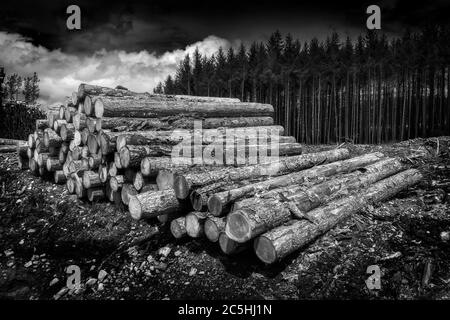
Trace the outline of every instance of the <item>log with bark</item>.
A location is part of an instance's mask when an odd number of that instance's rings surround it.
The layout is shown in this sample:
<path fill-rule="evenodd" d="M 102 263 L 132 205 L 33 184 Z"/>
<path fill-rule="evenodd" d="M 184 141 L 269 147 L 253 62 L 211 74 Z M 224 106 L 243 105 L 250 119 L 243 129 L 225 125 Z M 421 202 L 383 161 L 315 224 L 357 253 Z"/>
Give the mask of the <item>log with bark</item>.
<path fill-rule="evenodd" d="M 132 218 L 136 220 L 155 217 L 159 215 L 172 213 L 182 211 L 183 209 L 183 203 L 180 203 L 176 197 L 173 189 L 165 189 L 167 190 L 145 192 L 143 193 L 137 194 L 130 199 L 129 206 L 129 211 Z"/>
<path fill-rule="evenodd" d="M 59 160 L 59 157 L 48 157 L 46 160 L 46 167 L 48 171 L 52 172 L 62 170 L 62 165 Z"/>
<path fill-rule="evenodd" d="M 398 159 L 389 158 L 372 164 L 348 174 L 320 183 L 311 185 L 307 183 L 272 190 L 267 192 L 263 192 L 261 196 L 249 198 L 235 203 L 232 211 L 227 217 L 226 233 L 232 239 L 238 242 L 245 242 L 271 229 L 288 221 L 292 218 L 306 219 L 314 223 L 316 222 L 310 217 L 308 212 L 336 198 L 344 196 L 353 191 L 364 188 L 380 180 L 397 173 L 403 169 L 403 166 Z"/>
<path fill-rule="evenodd" d="M 119 191 L 122 187 L 125 182 L 125 179 L 123 175 L 115 175 L 117 176 L 110 177 L 109 184 L 110 187 L 112 191 Z M 136 191 L 138 191 L 137 189 Z"/>
<path fill-rule="evenodd" d="M 249 117 L 272 116 L 274 112 L 272 105 L 250 102 L 241 102 L 237 103 L 219 102 L 221 103 L 205 101 L 206 102 L 168 100 L 156 101 L 151 98 L 132 97 L 122 98 L 101 96 L 95 99 L 94 106 L 94 113 L 96 118 L 109 117 L 132 117 L 149 118 L 180 115 L 199 117 Z M 87 115 L 92 114 L 87 112 L 85 103 L 85 111 Z"/>
<path fill-rule="evenodd" d="M 65 109 L 64 118 L 67 122 L 67 123 L 71 123 L 73 122 L 73 118 L 76 113 L 77 113 L 77 109 L 72 106 L 70 106 Z"/>
<path fill-rule="evenodd" d="M 231 206 L 236 200 L 254 196 L 257 193 L 262 193 L 277 188 L 295 184 L 303 183 L 307 179 L 316 179 L 320 177 L 325 177 L 345 172 L 350 172 L 380 160 L 385 156 L 381 153 L 376 152 L 345 160 L 333 162 L 328 164 L 318 166 L 305 170 L 271 178 L 267 180 L 243 186 L 239 188 L 217 193 L 212 196 L 208 199 L 208 209 L 214 216 L 220 216 L 230 211 Z"/>
<path fill-rule="evenodd" d="M 67 124 L 67 121 L 66 120 L 58 119 L 60 120 L 56 120 L 54 121 L 53 130 L 58 134 L 60 134 L 60 131 L 63 124 Z"/>
<path fill-rule="evenodd" d="M 44 146 L 48 147 L 46 148 L 53 147 L 60 147 L 60 146 L 63 141 L 63 139 L 53 130 L 49 128 L 48 128 L 44 130 L 43 140 Z"/>
<path fill-rule="evenodd" d="M 177 198 L 186 199 L 192 190 L 199 187 L 221 181 L 236 181 L 262 177 L 265 176 L 275 176 L 305 169 L 326 162 L 338 161 L 349 157 L 349 151 L 346 149 L 334 149 L 334 150 L 289 157 L 281 158 L 276 162 L 269 164 L 252 165 L 239 168 L 224 168 L 213 171 L 209 170 L 205 172 L 195 173 L 190 173 L 179 175 L 175 178 L 174 187 Z"/>
<path fill-rule="evenodd" d="M 145 157 L 150 157 L 167 156 L 171 154 L 171 146 L 153 145 L 128 145 L 130 146 L 123 147 L 120 152 L 120 163 L 123 168 L 140 168 L 141 162 Z"/>
<path fill-rule="evenodd" d="M 221 232 L 219 236 L 218 242 L 222 252 L 228 255 L 240 253 L 241 252 L 248 248 L 248 245 L 240 243 L 238 243 L 231 239 L 225 234 L 227 233 Z"/>
<path fill-rule="evenodd" d="M 134 186 L 136 190 L 141 191 L 144 187 L 146 185 L 150 183 L 150 179 L 146 177 L 145 178 L 141 172 L 137 172 L 135 175 L 133 182 L 133 186 Z"/>
<path fill-rule="evenodd" d="M 74 139 L 75 129 L 74 125 L 70 123 L 69 123 L 61 125 L 60 133 L 59 133 L 62 140 L 63 141 L 68 142 Z M 81 143 L 81 138 L 79 140 Z M 79 143 L 78 144 L 79 146 Z"/>
<path fill-rule="evenodd" d="M 186 223 L 186 217 L 182 216 L 178 218 L 171 221 L 170 228 L 172 234 L 176 239 L 180 239 L 186 236 L 187 236 Z"/>
<path fill-rule="evenodd" d="M 121 197 L 122 201 L 125 205 L 129 205 L 130 201 L 130 199 L 131 199 L 135 198 L 133 196 L 137 195 L 139 193 L 137 191 L 132 184 L 128 183 L 126 183 L 122 185 L 121 192 Z"/>
<path fill-rule="evenodd" d="M 103 184 L 101 181 L 98 173 L 93 171 L 87 170 L 83 172 L 82 183 L 83 181 L 83 186 L 87 189 L 96 188 L 102 186 Z"/>
<path fill-rule="evenodd" d="M 360 190 L 349 196 L 332 202 L 325 206 L 317 208 L 309 212 L 309 215 L 315 219 L 316 223 L 312 223 L 307 220 L 295 220 L 266 232 L 255 240 L 254 247 L 256 254 L 261 261 L 270 264 L 280 260 L 289 254 L 304 246 L 319 236 L 337 225 L 337 224 L 371 204 L 376 204 L 394 196 L 399 192 L 408 188 L 417 183 L 423 178 L 420 172 L 414 168 L 397 174 L 382 180 L 365 189 Z"/>
<path fill-rule="evenodd" d="M 67 181 L 67 179 L 62 170 L 58 170 L 54 172 L 54 182 L 57 184 L 65 184 Z"/>
<path fill-rule="evenodd" d="M 73 116 L 72 120 L 73 126 L 74 124 L 74 129 L 80 131 L 86 128 L 86 115 L 82 113 L 77 113 Z"/>

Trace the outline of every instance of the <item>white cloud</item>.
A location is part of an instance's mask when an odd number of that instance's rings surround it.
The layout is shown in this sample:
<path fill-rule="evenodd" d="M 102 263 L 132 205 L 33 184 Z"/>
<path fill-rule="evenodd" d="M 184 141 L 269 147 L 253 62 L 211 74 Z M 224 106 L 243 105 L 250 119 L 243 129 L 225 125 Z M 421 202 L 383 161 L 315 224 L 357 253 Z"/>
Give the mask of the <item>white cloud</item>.
<path fill-rule="evenodd" d="M 35 46 L 27 39 L 18 34 L 0 32 L 0 65 L 4 66 L 7 74 L 16 73 L 23 76 L 31 75 L 34 71 L 38 73 L 40 79 L 41 103 L 50 104 L 63 101 L 65 96 L 70 95 L 82 82 L 112 87 L 119 85 L 124 86 L 131 90 L 139 92 L 150 91 L 170 74 L 174 74 L 177 66 L 187 53 L 192 54 L 197 46 L 201 53 L 209 56 L 216 52 L 221 45 L 225 50 L 231 45 L 229 41 L 215 36 L 209 36 L 203 40 L 192 44 L 183 49 L 176 50 L 159 55 L 145 50 L 137 52 L 128 52 L 121 50 L 115 50 L 109 51 L 101 50 L 89 56 L 79 56 L 57 50 L 49 50 L 41 46 Z"/>

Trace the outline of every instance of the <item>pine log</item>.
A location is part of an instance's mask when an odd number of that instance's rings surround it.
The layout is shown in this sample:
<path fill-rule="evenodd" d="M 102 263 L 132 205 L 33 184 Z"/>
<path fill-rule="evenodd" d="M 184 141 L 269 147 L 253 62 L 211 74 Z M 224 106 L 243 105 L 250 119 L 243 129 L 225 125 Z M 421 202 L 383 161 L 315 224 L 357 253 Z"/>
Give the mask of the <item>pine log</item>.
<path fill-rule="evenodd" d="M 36 142 L 34 136 L 33 132 L 32 134 L 29 134 L 28 137 L 28 147 L 32 149 L 34 149 L 36 145 L 35 142 Z"/>
<path fill-rule="evenodd" d="M 77 113 L 77 109 L 72 106 L 65 108 L 64 119 L 68 122 L 66 123 L 71 123 L 73 122 L 73 118 L 76 113 Z"/>
<path fill-rule="evenodd" d="M 103 164 L 99 165 L 98 172 L 100 179 L 102 183 L 106 183 L 108 179 L 108 169 L 106 165 L 101 165 Z"/>
<path fill-rule="evenodd" d="M 55 171 L 62 170 L 62 165 L 59 160 L 59 157 L 48 157 L 46 161 L 46 167 L 49 172 L 53 172 Z"/>
<path fill-rule="evenodd" d="M 55 131 L 49 128 L 48 128 L 44 130 L 43 140 L 44 144 L 44 146 L 48 148 L 51 147 L 60 147 L 61 144 L 63 140 L 61 138 Z"/>
<path fill-rule="evenodd" d="M 151 180 L 143 176 L 141 172 L 137 172 L 135 175 L 133 182 L 133 185 L 137 191 L 141 191 L 141 190 L 147 183 L 148 185 L 150 181 Z"/>
<path fill-rule="evenodd" d="M 423 178 L 419 171 L 411 169 L 382 180 L 365 189 L 358 191 L 347 197 L 332 202 L 325 206 L 317 208 L 309 212 L 309 215 L 313 217 L 316 223 L 312 223 L 307 220 L 296 220 L 284 225 L 273 229 L 265 233 L 256 239 L 254 246 L 256 254 L 261 261 L 270 264 L 280 260 L 289 254 L 304 246 L 314 239 L 337 225 L 337 224 L 371 204 L 376 204 L 394 196 L 399 192 L 417 183 Z"/>
<path fill-rule="evenodd" d="M 104 117 L 95 121 L 95 130 L 98 131 L 102 129 L 109 129 L 112 131 L 122 131 L 119 129 L 123 128 L 127 131 L 148 130 L 163 130 L 186 129 L 194 129 L 194 121 L 198 121 L 195 126 L 200 126 L 204 129 L 210 129 L 222 127 L 232 128 L 237 127 L 245 127 L 270 126 L 274 124 L 273 118 L 269 117 L 234 117 L 197 119 L 190 117 L 171 116 L 173 117 L 157 118 L 116 118 L 118 117 L 108 118 Z"/>
<path fill-rule="evenodd" d="M 59 112 L 49 112 L 47 116 L 48 123 L 48 127 L 53 129 L 54 127 L 54 122 L 59 119 L 60 119 L 59 114 Z"/>
<path fill-rule="evenodd" d="M 257 144 L 258 140 L 266 142 L 274 139 L 281 143 L 295 142 L 293 137 L 283 137 L 284 131 L 283 127 L 274 125 L 276 126 L 265 126 L 246 128 L 247 127 L 231 128 L 223 128 L 196 130 L 155 131 L 153 130 L 149 131 L 105 132 L 105 136 L 102 141 L 107 149 L 109 143 L 116 142 L 116 150 L 119 151 L 126 145 L 145 145 L 154 144 L 179 145 L 183 142 L 183 145 L 204 144 L 210 144 L 216 141 L 220 141 L 224 142 L 233 140 L 233 143 L 254 141 L 256 142 L 247 144 Z"/>
<path fill-rule="evenodd" d="M 152 145 L 148 146 L 144 145 L 132 145 L 134 146 L 128 145 L 130 146 L 123 147 L 120 152 L 120 163 L 123 168 L 140 168 L 141 161 L 146 157 L 167 156 L 171 154 L 171 149 L 172 148 L 158 145 Z"/>
<path fill-rule="evenodd" d="M 98 142 L 97 141 L 97 137 L 93 134 L 89 134 L 87 140 L 87 144 L 89 151 L 91 154 L 95 154 L 98 152 L 99 148 Z"/>
<path fill-rule="evenodd" d="M 47 153 L 41 153 L 38 155 L 38 159 L 37 162 L 39 166 L 39 167 L 43 167 L 46 168 L 47 159 L 49 158 L 49 154 Z"/>
<path fill-rule="evenodd" d="M 172 221 L 170 225 L 170 229 L 173 236 L 177 239 L 183 238 L 183 237 L 187 236 L 186 223 L 186 217 L 183 216 L 173 220 Z"/>
<path fill-rule="evenodd" d="M 62 104 L 59 108 L 59 119 L 65 119 L 64 114 L 65 116 L 65 108 L 67 108 L 63 105 Z"/>
<path fill-rule="evenodd" d="M 66 178 L 67 179 L 66 184 L 66 188 L 69 194 L 74 194 L 75 192 L 75 187 L 74 180 L 70 177 L 68 177 L 68 178 L 64 175 Z M 56 175 L 56 172 L 55 173 Z"/>
<path fill-rule="evenodd" d="M 226 213 L 230 210 L 232 204 L 237 200 L 253 196 L 257 193 L 262 193 L 269 190 L 290 185 L 302 183 L 307 179 L 316 179 L 319 177 L 327 177 L 338 173 L 349 172 L 376 162 L 382 159 L 384 155 L 380 153 L 372 153 L 346 160 L 338 161 L 327 164 L 314 167 L 313 168 L 276 177 L 260 182 L 246 185 L 239 188 L 226 191 L 215 194 L 208 199 L 208 209 L 214 216 L 220 216 Z"/>
<path fill-rule="evenodd" d="M 305 169 L 321 163 L 341 160 L 349 157 L 349 151 L 346 149 L 335 149 L 333 150 L 290 157 L 280 158 L 276 163 L 247 166 L 239 168 L 224 168 L 216 170 L 197 173 L 191 173 L 179 175 L 175 178 L 174 187 L 178 199 L 186 199 L 193 189 L 209 184 L 222 181 L 234 181 L 243 180 L 265 176 L 275 176 Z"/>
<path fill-rule="evenodd" d="M 39 166 L 36 161 L 32 158 L 30 158 L 29 161 L 29 165 L 30 171 L 31 171 L 33 175 L 38 176 L 39 174 Z"/>
<path fill-rule="evenodd" d="M 204 224 L 204 232 L 207 238 L 212 242 L 217 242 L 219 239 L 219 235 L 225 231 L 226 222 L 226 218 L 224 217 L 216 217 L 209 215 Z"/>
<path fill-rule="evenodd" d="M 175 173 L 169 170 L 160 170 L 158 174 L 156 179 L 156 183 L 158 187 L 159 190 L 173 189 L 174 183 Z"/>
<path fill-rule="evenodd" d="M 220 233 L 218 241 L 219 241 L 219 245 L 223 253 L 228 254 L 226 255 L 236 254 L 245 250 L 248 246 L 245 244 L 238 243 L 231 239 L 223 232 L 221 233 Z"/>
<path fill-rule="evenodd" d="M 192 191 L 189 197 L 192 206 L 194 210 L 199 211 L 206 211 L 207 209 L 208 201 L 209 197 L 216 193 L 238 188 L 243 185 L 249 184 L 250 182 L 246 180 L 234 182 L 223 181 L 219 182 L 210 184 L 197 189 Z"/>
<path fill-rule="evenodd" d="M 183 164 L 172 161 L 171 157 L 145 157 L 141 162 L 140 170 L 143 175 L 147 177 L 157 177 L 159 170 L 168 170 L 176 168 L 188 168 L 191 164 Z"/>
<path fill-rule="evenodd" d="M 202 212 L 194 211 L 186 215 L 186 220 L 185 224 L 187 233 L 190 237 L 194 238 L 198 238 L 204 235 L 204 224 L 208 216 L 208 212 Z"/>
<path fill-rule="evenodd" d="M 113 177 L 117 175 L 118 175 L 119 171 L 117 168 L 116 164 L 113 162 L 112 161 L 109 165 L 107 173 L 108 173 L 108 176 Z M 121 172 L 123 171 L 121 170 L 120 170 Z"/>
<path fill-rule="evenodd" d="M 98 154 L 91 154 L 88 159 L 90 169 L 98 169 L 100 165 L 102 162 L 102 157 L 101 153 L 96 153 Z"/>
<path fill-rule="evenodd" d="M 36 122 L 35 129 L 38 130 L 43 130 L 49 127 L 48 124 L 49 124 L 47 119 L 37 119 Z"/>
<path fill-rule="evenodd" d="M 118 175 L 110 177 L 109 184 L 112 191 L 119 191 L 122 187 L 125 182 L 125 179 L 123 175 Z"/>
<path fill-rule="evenodd" d="M 73 92 L 71 96 L 71 103 L 75 106 L 77 106 L 80 100 L 78 98 L 78 92 Z"/>
<path fill-rule="evenodd" d="M 24 170 L 29 169 L 29 158 L 27 157 L 18 156 L 18 167 L 20 170 Z"/>
<path fill-rule="evenodd" d="M 74 129 L 80 131 L 86 128 L 86 120 L 87 118 L 85 114 L 81 113 L 77 113 L 73 116 L 72 120 L 73 126 L 74 124 Z"/>
<path fill-rule="evenodd" d="M 65 124 L 67 124 L 67 121 L 66 120 L 58 119 L 60 120 L 55 120 L 54 123 L 53 130 L 58 134 L 60 134 L 60 130 L 62 125 Z"/>
<path fill-rule="evenodd" d="M 88 159 L 90 154 L 90 152 L 88 146 L 83 146 L 81 149 L 81 158 L 83 158 Z"/>
<path fill-rule="evenodd" d="M 142 193 L 150 191 L 159 191 L 158 186 L 155 184 L 147 184 L 141 189 L 140 193 Z"/>
<path fill-rule="evenodd" d="M 73 124 L 69 123 L 62 125 L 60 131 L 60 136 L 62 140 L 63 141 L 68 142 L 74 139 L 75 132 L 75 128 Z M 82 139 L 78 140 L 81 141 L 81 140 Z M 79 143 L 78 144 L 79 146 Z"/>
<path fill-rule="evenodd" d="M 183 101 L 155 101 L 154 99 L 136 98 L 132 97 L 128 98 L 122 98 L 101 96 L 96 98 L 94 103 L 95 115 L 97 118 L 108 117 L 135 117 L 148 118 L 179 115 L 202 117 L 238 117 L 242 116 L 247 117 L 272 116 L 274 112 L 273 108 L 270 104 L 250 103 L 205 102 Z M 89 114 L 85 109 L 86 114 Z"/>
<path fill-rule="evenodd" d="M 118 169 L 122 169 L 122 164 L 120 158 L 120 154 L 119 152 L 115 152 L 114 155 L 114 164 L 117 170 Z"/>
<path fill-rule="evenodd" d="M 57 184 L 65 184 L 67 181 L 67 179 L 62 170 L 58 170 L 54 172 L 54 182 Z"/>
<path fill-rule="evenodd" d="M 166 189 L 168 190 L 153 191 L 137 194 L 130 199 L 129 207 L 129 211 L 132 218 L 136 220 L 144 218 L 151 218 L 160 215 L 173 213 L 182 210 L 182 207 L 176 197 L 173 189 Z"/>
<path fill-rule="evenodd" d="M 79 171 L 84 171 L 89 169 L 88 165 L 88 161 L 85 159 L 81 159 L 83 160 L 75 160 L 71 161 L 68 168 L 70 174 L 71 173 L 75 173 Z"/>
<path fill-rule="evenodd" d="M 88 140 L 89 134 L 90 134 L 88 129 L 86 128 L 84 128 L 81 132 L 81 145 L 86 145 Z"/>
<path fill-rule="evenodd" d="M 86 120 L 86 126 L 88 129 L 90 133 L 95 133 L 97 131 L 96 128 L 96 123 L 97 119 L 95 118 L 88 117 Z"/>
<path fill-rule="evenodd" d="M 138 193 L 136 189 L 134 188 L 132 184 L 126 183 L 122 185 L 121 193 L 121 197 L 122 201 L 125 205 L 129 205 L 130 201 L 131 201 L 130 198 L 133 199 L 135 195 L 139 194 Z"/>
<path fill-rule="evenodd" d="M 87 197 L 90 202 L 96 202 L 104 199 L 105 197 L 105 191 L 103 187 L 95 187 L 97 188 L 93 188 L 87 189 Z"/>
<path fill-rule="evenodd" d="M 83 185 L 86 189 L 90 189 L 102 186 L 103 184 L 101 181 L 98 173 L 93 171 L 87 170 L 83 172 L 83 177 L 82 179 Z"/>

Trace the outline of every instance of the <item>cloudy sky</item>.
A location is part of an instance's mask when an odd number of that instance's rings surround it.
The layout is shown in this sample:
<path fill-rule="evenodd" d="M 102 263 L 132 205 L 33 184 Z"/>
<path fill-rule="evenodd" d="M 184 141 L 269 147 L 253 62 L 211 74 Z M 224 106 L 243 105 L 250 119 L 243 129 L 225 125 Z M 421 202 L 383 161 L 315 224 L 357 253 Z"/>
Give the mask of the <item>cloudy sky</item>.
<path fill-rule="evenodd" d="M 111 86 L 122 85 L 136 91 L 151 91 L 155 85 L 169 74 L 173 74 L 177 65 L 186 53 L 192 53 L 197 46 L 203 54 L 211 55 L 220 47 L 237 46 L 240 42 L 249 43 L 255 40 L 265 41 L 273 31 L 278 29 L 283 33 L 289 32 L 304 42 L 314 37 L 323 39 L 333 30 L 353 38 L 365 31 L 366 9 L 369 4 L 378 4 L 382 11 L 382 30 L 391 36 L 399 35 L 407 28 L 414 28 L 428 20 L 446 21 L 450 6 L 450 0 L 422 1 L 418 3 L 404 0 L 365 1 L 341 0 L 330 1 L 320 0 L 309 1 L 265 0 L 253 1 L 235 0 L 213 1 L 209 0 L 199 1 L 149 0 L 145 1 L 83 0 L 58 1 L 42 0 L 2 0 L 0 7 L 0 66 L 4 66 L 7 73 L 32 74 L 35 70 L 41 78 L 41 97 L 43 103 L 54 103 L 60 101 L 82 82 Z M 76 3 L 81 9 L 81 31 L 71 31 L 66 29 L 66 7 Z"/>

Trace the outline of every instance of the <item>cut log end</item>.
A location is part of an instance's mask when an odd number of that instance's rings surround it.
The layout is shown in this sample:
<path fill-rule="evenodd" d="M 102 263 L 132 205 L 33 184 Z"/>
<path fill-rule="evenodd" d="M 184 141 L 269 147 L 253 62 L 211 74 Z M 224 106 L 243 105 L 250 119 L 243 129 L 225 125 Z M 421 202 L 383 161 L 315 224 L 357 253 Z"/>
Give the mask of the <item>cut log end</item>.
<path fill-rule="evenodd" d="M 250 223 L 247 219 L 245 215 L 240 213 L 240 210 L 235 212 L 231 213 L 227 216 L 227 220 L 226 227 L 225 231 L 228 237 L 237 242 L 242 243 L 248 241 L 251 237 L 251 232 Z"/>
<path fill-rule="evenodd" d="M 174 186 L 175 194 L 178 199 L 182 200 L 186 199 L 189 195 L 190 188 L 189 184 L 185 178 L 186 177 L 181 176 L 177 176 L 174 180 Z"/>
<path fill-rule="evenodd" d="M 207 205 L 203 203 L 203 199 L 201 195 L 202 194 L 200 194 L 194 190 L 194 191 L 191 192 L 190 197 L 191 202 L 193 209 L 197 211 L 201 211 L 202 210 L 204 205 Z"/>
<path fill-rule="evenodd" d="M 101 98 L 96 98 L 94 102 L 94 113 L 96 118 L 101 118 L 103 117 L 104 109 L 103 102 Z"/>
<path fill-rule="evenodd" d="M 128 205 L 130 214 L 132 218 L 136 220 L 140 220 L 142 216 L 142 207 L 140 202 L 136 196 L 131 196 Z"/>
<path fill-rule="evenodd" d="M 275 262 L 277 260 L 277 256 L 275 248 L 272 243 L 269 239 L 263 236 L 260 236 L 255 240 L 254 245 L 254 249 L 257 256 L 260 260 L 267 264 L 271 264 Z"/>
<path fill-rule="evenodd" d="M 215 222 L 209 219 L 208 218 L 205 222 L 204 227 L 204 231 L 207 238 L 209 240 L 212 242 L 217 242 L 219 238 L 220 232 Z"/>
<path fill-rule="evenodd" d="M 173 236 L 177 239 L 183 238 L 183 237 L 187 235 L 185 225 L 185 217 L 181 217 L 173 220 L 172 221 L 170 225 L 170 229 Z"/>
<path fill-rule="evenodd" d="M 130 162 L 130 153 L 128 148 L 125 147 L 120 150 L 120 161 L 121 165 L 123 168 L 127 168 L 129 166 Z"/>
<path fill-rule="evenodd" d="M 192 214 L 188 214 L 186 217 L 186 230 L 188 235 L 193 238 L 197 238 L 201 236 L 203 233 L 203 227 L 196 215 Z"/>
<path fill-rule="evenodd" d="M 219 216 L 221 215 L 223 210 L 223 206 L 221 201 L 220 198 L 213 195 L 208 200 L 208 209 L 211 214 L 215 216 Z"/>

